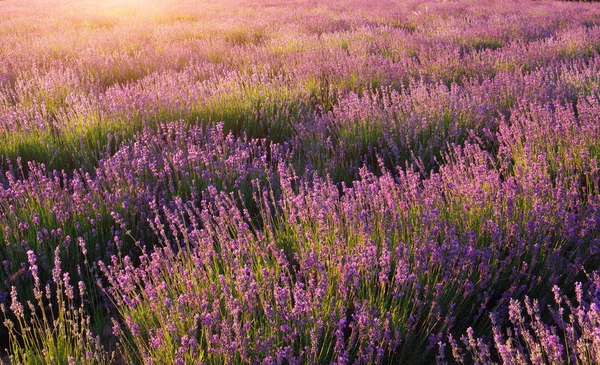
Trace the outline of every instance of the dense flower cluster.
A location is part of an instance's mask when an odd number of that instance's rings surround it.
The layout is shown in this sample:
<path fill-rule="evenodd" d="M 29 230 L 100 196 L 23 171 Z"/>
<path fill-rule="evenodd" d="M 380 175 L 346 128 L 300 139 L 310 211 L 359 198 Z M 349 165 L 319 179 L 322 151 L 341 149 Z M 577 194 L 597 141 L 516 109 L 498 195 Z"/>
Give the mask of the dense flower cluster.
<path fill-rule="evenodd" d="M 13 363 L 282 364 L 512 363 L 593 364 L 600 360 L 600 8 L 589 4 L 545 1 L 303 1 L 276 3 L 265 1 L 170 2 L 114 1 L 51 6 L 40 0 L 30 9 L 11 3 L 0 10 L 0 244 L 0 304 L 3 315 L 0 339 Z"/>

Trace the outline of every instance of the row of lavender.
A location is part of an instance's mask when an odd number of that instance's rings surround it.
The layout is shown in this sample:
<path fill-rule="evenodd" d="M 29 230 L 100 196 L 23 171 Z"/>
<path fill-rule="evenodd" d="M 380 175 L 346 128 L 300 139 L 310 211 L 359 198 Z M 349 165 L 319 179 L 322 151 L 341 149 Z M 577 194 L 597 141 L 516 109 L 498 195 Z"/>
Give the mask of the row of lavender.
<path fill-rule="evenodd" d="M 374 175 L 364 167 L 350 188 L 309 170 L 298 176 L 288 161 L 294 150 L 276 145 L 264 147 L 265 140 L 236 139 L 218 129 L 205 131 L 178 123 L 165 126 L 158 134 L 143 134 L 136 143 L 126 146 L 97 170 L 97 178 L 48 176 L 33 165 L 29 179 L 12 179 L 3 193 L 10 205 L 3 219 L 20 230 L 6 231 L 7 246 L 15 263 L 19 262 L 18 250 L 27 250 L 25 273 L 18 281 L 20 290 L 34 284 L 33 298 L 43 310 L 56 297 L 75 318 L 57 316 L 53 326 L 67 326 L 62 349 L 45 337 L 29 340 L 60 360 L 77 355 L 74 361 L 102 359 L 101 341 L 94 339 L 84 309 L 68 303 L 78 301 L 68 269 L 77 268 L 82 296 L 91 275 L 114 302 L 113 333 L 121 343 L 121 355 L 143 363 L 250 362 L 372 362 L 427 361 L 448 345 L 456 359 L 501 359 L 505 361 L 598 362 L 598 256 L 600 248 L 599 174 L 600 106 L 596 97 L 579 101 L 576 114 L 571 107 L 538 107 L 514 112 L 510 120 L 500 122 L 496 156 L 473 143 L 451 147 L 438 171 L 425 178 L 411 168 Z M 21 362 L 31 358 L 14 328 L 24 326 L 44 337 L 46 325 L 28 324 L 17 287 L 12 286 L 9 313 L 13 352 Z M 558 305 L 546 320 L 544 305 L 525 301 L 529 318 L 522 315 L 518 299 L 530 296 L 545 303 L 555 295 Z M 159 241 L 152 250 L 142 241 L 127 238 L 150 236 Z M 489 335 L 492 327 L 495 347 L 473 336 Z M 107 214 L 118 224 L 102 226 Z M 53 246 L 55 255 L 38 254 Z M 108 242 L 102 247 L 93 247 L 90 242 Z M 108 228 L 111 238 L 98 239 Z M 43 218 L 34 214 L 49 208 Z M 464 343 L 454 340 L 464 334 Z M 59 226 L 49 232 L 43 227 Z"/>
<path fill-rule="evenodd" d="M 69 274 L 59 275 L 52 268 L 54 250 L 66 272 L 81 272 L 82 285 L 106 277 L 103 286 L 115 302 L 117 317 L 125 320 L 123 329 L 115 322 L 115 331 L 132 358 L 160 363 L 178 360 L 245 361 L 257 358 L 304 361 L 390 361 L 419 359 L 445 340 L 447 335 L 474 327 L 485 333 L 492 312 L 498 322 L 517 305 L 510 300 L 528 295 L 545 299 L 556 284 L 568 290 L 583 272 L 596 269 L 599 246 L 598 164 L 600 108 L 597 97 L 580 97 L 576 115 L 571 106 L 536 106 L 513 111 L 511 120 L 500 122 L 495 156 L 474 143 L 450 147 L 438 172 L 424 178 L 412 169 L 385 171 L 378 177 L 364 169 L 350 189 L 331 182 L 326 171 L 306 171 L 298 177 L 294 175 L 294 148 L 225 135 L 221 126 L 216 129 L 190 128 L 183 122 L 163 126 L 158 133 L 148 131 L 102 164 L 93 178 L 83 172 L 71 177 L 50 174 L 32 164 L 28 179 L 19 179 L 9 173 L 8 186 L 2 190 L 5 225 L 4 271 L 15 284 L 10 302 L 11 314 L 22 315 L 17 290 L 49 281 L 58 288 L 70 286 Z M 598 309 L 582 299 L 576 323 L 569 352 L 543 348 L 540 356 L 598 356 L 597 347 L 593 347 L 598 323 L 590 311 Z M 144 239 L 157 240 L 167 248 L 147 252 Z M 108 257 L 117 254 L 105 264 L 93 262 L 100 257 Z M 12 275 L 22 267 L 27 272 L 18 279 Z M 550 329 L 537 335 L 558 338 Z M 89 297 L 92 306 L 102 302 L 101 298 Z M 22 345 L 13 341 L 16 354 Z M 52 299 L 52 284 L 46 290 Z M 63 355 L 74 349 L 66 346 Z"/>
<path fill-rule="evenodd" d="M 598 13 L 586 5 L 539 3 L 526 10 L 522 4 L 413 3 L 400 6 L 355 2 L 355 14 L 334 5 L 300 4 L 294 9 L 240 3 L 242 21 L 259 11 L 272 15 L 270 26 L 285 18 L 292 28 L 259 27 L 255 24 L 210 36 L 203 34 L 230 17 L 228 4 L 215 5 L 216 17 L 204 31 L 200 26 L 201 12 L 153 21 L 153 38 L 127 38 L 149 24 L 148 17 L 125 23 L 120 17 L 86 20 L 84 33 L 40 39 L 50 43 L 4 53 L 1 120 L 5 160 L 0 188 L 0 273 L 5 336 L 14 363 L 425 363 L 429 362 L 600 363 L 599 194 L 600 123 Z M 76 46 L 70 56 L 62 55 L 61 46 L 122 34 L 125 44 L 97 43 L 113 60 L 96 69 Z M 201 48 L 216 58 L 194 59 L 202 52 L 172 38 L 200 30 Z M 165 57 L 149 53 L 153 39 L 166 42 Z M 47 24 L 23 30 L 30 35 L 53 27 L 50 16 Z M 34 57 L 49 45 L 56 50 L 50 58 Z M 182 46 L 189 60 L 170 57 Z M 139 65 L 118 71 L 125 61 Z M 96 74 L 97 70 L 116 72 L 110 76 Z"/>

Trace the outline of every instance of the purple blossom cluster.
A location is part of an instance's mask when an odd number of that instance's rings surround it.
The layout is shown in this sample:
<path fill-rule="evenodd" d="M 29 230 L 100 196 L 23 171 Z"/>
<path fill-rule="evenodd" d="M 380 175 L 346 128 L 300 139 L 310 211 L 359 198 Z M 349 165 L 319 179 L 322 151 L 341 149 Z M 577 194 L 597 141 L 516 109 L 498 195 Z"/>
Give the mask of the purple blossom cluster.
<path fill-rule="evenodd" d="M 481 338 L 475 338 L 471 327 L 467 331 L 467 335 L 460 338 L 460 342 L 450 335 L 449 340 L 450 347 L 444 343 L 440 345 L 445 353 L 446 347 L 451 348 L 452 355 L 457 362 L 462 363 L 473 361 L 480 363 L 493 363 L 491 349 L 494 348 L 503 363 L 559 364 L 576 363 L 592 364 L 600 361 L 600 332 L 598 290 L 600 282 L 598 273 L 594 272 L 588 279 L 585 289 L 580 281 L 574 284 L 574 298 L 566 297 L 556 285 L 553 289 L 555 302 L 546 311 L 542 308 L 539 300 L 525 296 L 524 303 L 511 299 L 509 306 L 508 320 L 504 320 L 506 324 L 494 314 L 490 314 L 493 325 L 493 347 Z M 549 312 L 551 319 L 549 324 L 543 318 L 544 312 Z"/>
<path fill-rule="evenodd" d="M 113 0 L 54 4 L 35 0 L 28 9 L 10 0 L 0 11 L 0 300 L 2 315 L 0 341 L 12 363 L 271 364 L 419 364 L 423 363 L 594 364 L 600 360 L 600 10 L 591 4 L 547 1 L 300 1 L 281 3 L 243 0 L 187 3 Z"/>

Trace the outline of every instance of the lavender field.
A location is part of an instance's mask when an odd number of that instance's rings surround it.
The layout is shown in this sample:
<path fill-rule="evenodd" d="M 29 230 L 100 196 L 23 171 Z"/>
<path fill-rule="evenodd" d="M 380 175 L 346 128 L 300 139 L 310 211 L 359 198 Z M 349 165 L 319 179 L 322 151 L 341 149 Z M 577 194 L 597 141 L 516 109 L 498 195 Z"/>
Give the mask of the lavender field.
<path fill-rule="evenodd" d="M 600 364 L 600 3 L 589 2 L 514 0 L 85 0 L 0 0 L 0 358 L 11 364 Z"/>

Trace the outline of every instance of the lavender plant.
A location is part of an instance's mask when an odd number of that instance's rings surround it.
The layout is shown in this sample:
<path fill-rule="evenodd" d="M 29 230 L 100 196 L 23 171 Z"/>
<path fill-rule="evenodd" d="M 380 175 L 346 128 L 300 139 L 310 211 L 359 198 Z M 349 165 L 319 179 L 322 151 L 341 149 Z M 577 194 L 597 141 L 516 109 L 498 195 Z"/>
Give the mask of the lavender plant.
<path fill-rule="evenodd" d="M 39 276 L 39 271 L 36 254 L 32 251 L 27 251 L 29 268 L 32 277 L 35 300 L 23 302 L 18 297 L 16 287 L 12 287 L 9 309 L 4 303 L 0 305 L 4 316 L 4 324 L 8 330 L 10 344 L 9 357 L 11 363 L 18 364 L 108 364 L 111 360 L 109 353 L 104 348 L 99 337 L 93 334 L 89 315 L 85 311 L 84 301 L 86 294 L 86 284 L 82 281 L 77 282 L 77 290 L 72 284 L 72 280 L 68 272 L 63 272 L 61 268 L 60 247 L 57 247 L 54 257 L 54 267 L 52 271 L 52 282 L 43 285 Z"/>
<path fill-rule="evenodd" d="M 450 347 L 440 343 L 441 346 L 451 348 L 453 359 L 460 363 L 474 361 L 480 363 L 498 363 L 497 359 L 504 363 L 594 364 L 600 361 L 598 343 L 598 272 L 593 272 L 587 279 L 585 290 L 581 282 L 577 282 L 574 287 L 575 299 L 565 296 L 557 286 L 553 287 L 554 303 L 544 310 L 538 300 L 525 296 L 524 304 L 517 300 L 511 300 L 507 323 L 491 313 L 493 328 L 493 345 L 483 339 L 474 337 L 472 329 L 467 329 L 467 335 L 462 335 L 459 341 L 450 335 L 449 340 Z M 544 316 L 545 312 L 549 312 L 550 316 Z"/>

